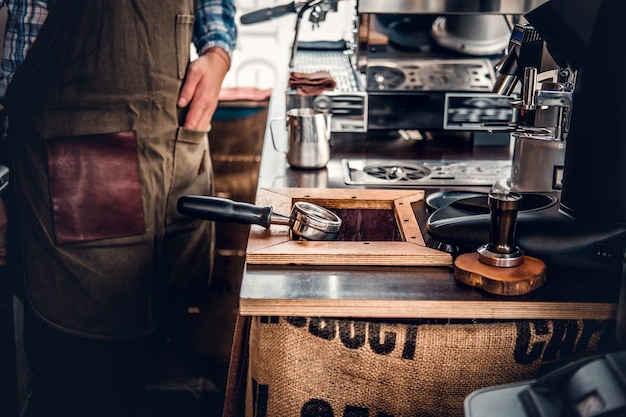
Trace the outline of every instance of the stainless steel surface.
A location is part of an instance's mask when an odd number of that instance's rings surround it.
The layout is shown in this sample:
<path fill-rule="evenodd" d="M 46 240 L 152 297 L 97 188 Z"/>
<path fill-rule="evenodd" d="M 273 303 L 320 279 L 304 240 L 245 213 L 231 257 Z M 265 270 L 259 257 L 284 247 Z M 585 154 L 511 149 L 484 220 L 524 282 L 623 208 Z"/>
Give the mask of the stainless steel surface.
<path fill-rule="evenodd" d="M 492 90 L 494 93 L 507 96 L 513 93 L 517 83 L 518 79 L 515 75 L 507 74 L 499 74 L 494 83 Z"/>
<path fill-rule="evenodd" d="M 507 22 L 504 17 L 498 15 L 482 14 L 467 14 L 465 15 L 456 15 L 440 16 L 434 21 L 431 33 L 434 39 L 439 45 L 458 52 L 470 55 L 486 56 L 504 52 L 509 41 L 510 32 Z"/>
<path fill-rule="evenodd" d="M 341 219 L 333 212 L 323 207 L 313 204 L 305 202 L 296 202 L 292 207 L 288 222 L 292 234 L 296 237 L 304 240 L 317 241 L 328 241 L 335 240 L 342 223 Z"/>
<path fill-rule="evenodd" d="M 367 70 L 367 90 L 372 91 L 390 90 L 397 91 L 405 90 L 410 91 L 473 91 L 490 92 L 495 78 L 493 66 L 488 59 L 465 58 L 463 59 L 412 59 L 384 60 L 370 60 Z"/>
<path fill-rule="evenodd" d="M 562 178 L 565 161 L 566 141 L 556 139 L 550 135 L 543 135 L 520 133 L 513 133 L 514 147 L 510 181 L 509 185 L 513 191 L 520 191 L 535 192 L 560 190 L 562 186 Z"/>
<path fill-rule="evenodd" d="M 538 86 L 537 85 L 537 68 L 531 67 L 526 67 L 524 70 L 524 76 L 523 78 L 521 100 L 522 100 L 520 109 L 526 110 L 537 110 L 536 95 Z"/>
<path fill-rule="evenodd" d="M 344 180 L 347 185 L 358 185 L 382 187 L 439 186 L 490 186 L 500 179 L 510 176 L 511 162 L 508 160 L 457 160 L 447 161 L 425 160 L 396 160 L 374 159 L 342 159 L 342 165 Z"/>
<path fill-rule="evenodd" d="M 328 71 L 336 84 L 334 91 L 326 91 L 319 95 L 303 97 L 294 90 L 286 88 L 286 108 L 311 107 L 317 110 L 332 113 L 332 132 L 362 132 L 366 130 L 367 122 L 367 96 L 362 78 L 355 69 L 351 61 L 352 57 L 341 51 L 313 51 L 299 50 L 296 56 L 293 70 L 297 72 L 310 73 L 321 71 Z"/>
<path fill-rule="evenodd" d="M 348 268 L 336 267 L 267 267 L 247 266 L 240 293 L 239 315 L 246 316 L 270 315 L 281 316 L 358 317 L 370 318 L 485 319 L 582 319 L 612 320 L 616 315 L 617 292 L 600 291 L 595 287 L 588 285 L 572 284 L 566 292 L 556 282 L 546 281 L 539 294 L 514 297 L 498 297 L 467 289 L 456 284 L 450 269 L 441 267 L 352 267 Z"/>
<path fill-rule="evenodd" d="M 306 202 L 300 201 L 294 204 L 290 218 L 289 224 L 293 232 L 306 240 L 323 241 L 335 240 L 338 233 L 341 227 L 342 221 L 335 213 L 323 207 Z"/>
<path fill-rule="evenodd" d="M 509 0 L 489 1 L 487 2 L 479 0 L 387 0 L 383 1 L 377 0 L 359 0 L 357 5 L 359 13 L 487 13 L 510 14 L 523 14 L 546 2 L 548 0 Z"/>
<path fill-rule="evenodd" d="M 0 193 L 8 186 L 9 182 L 9 170 L 6 166 L 0 165 Z"/>
<path fill-rule="evenodd" d="M 493 130 L 501 130 L 515 119 L 509 97 L 491 93 L 495 78 L 493 66 L 490 60 L 481 58 L 408 58 L 394 60 L 377 58 L 369 60 L 366 72 L 366 80 L 368 96 L 368 129 L 415 129 L 427 131 L 450 130 L 482 131 Z"/>

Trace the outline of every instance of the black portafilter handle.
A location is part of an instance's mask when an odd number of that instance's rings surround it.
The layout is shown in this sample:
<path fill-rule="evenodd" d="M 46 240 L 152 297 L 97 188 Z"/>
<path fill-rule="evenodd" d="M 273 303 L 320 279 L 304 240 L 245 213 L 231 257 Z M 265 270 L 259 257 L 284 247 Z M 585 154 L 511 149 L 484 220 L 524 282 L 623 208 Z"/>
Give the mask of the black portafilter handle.
<path fill-rule="evenodd" d="M 240 17 L 240 22 L 243 24 L 251 24 L 258 23 L 270 20 L 274 18 L 279 17 L 291 13 L 297 13 L 294 2 L 269 8 L 262 9 L 245 14 Z"/>
<path fill-rule="evenodd" d="M 225 223 L 254 224 L 269 228 L 271 223 L 272 207 L 262 207 L 242 202 L 237 202 L 227 199 L 215 197 L 192 195 L 186 195 L 179 198 L 177 204 L 177 209 L 179 213 L 192 217 L 200 219 Z"/>
<path fill-rule="evenodd" d="M 480 261 L 485 264 L 498 267 L 512 267 L 520 265 L 523 261 L 524 253 L 515 245 L 515 230 L 517 214 L 520 206 L 522 195 L 514 192 L 490 192 L 488 198 L 488 203 L 490 210 L 489 242 L 483 245 L 477 249 L 477 256 Z"/>

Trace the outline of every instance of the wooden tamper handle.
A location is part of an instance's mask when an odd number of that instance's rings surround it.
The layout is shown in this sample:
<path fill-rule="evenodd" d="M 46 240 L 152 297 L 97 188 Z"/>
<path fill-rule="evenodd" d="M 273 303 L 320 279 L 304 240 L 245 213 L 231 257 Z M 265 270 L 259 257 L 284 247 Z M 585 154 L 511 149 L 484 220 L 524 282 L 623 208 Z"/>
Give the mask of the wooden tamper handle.
<path fill-rule="evenodd" d="M 545 281 L 546 266 L 541 260 L 525 255 L 515 244 L 515 225 L 520 202 L 522 196 L 518 193 L 501 193 L 491 192 L 488 200 L 491 214 L 489 236 L 489 242 L 481 246 L 473 253 L 462 254 L 455 259 L 455 279 L 465 284 L 479 288 L 487 292 L 500 295 L 522 295 L 539 288 Z"/>

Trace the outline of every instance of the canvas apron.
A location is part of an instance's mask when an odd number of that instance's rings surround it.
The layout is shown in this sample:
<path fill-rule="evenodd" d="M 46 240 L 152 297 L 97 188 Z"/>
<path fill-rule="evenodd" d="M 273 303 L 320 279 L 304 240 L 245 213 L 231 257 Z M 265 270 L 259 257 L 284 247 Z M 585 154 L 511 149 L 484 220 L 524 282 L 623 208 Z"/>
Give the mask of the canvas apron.
<path fill-rule="evenodd" d="M 189 60 L 195 1 L 187 0 L 57 0 L 25 62 L 15 76 L 6 94 L 21 233 L 26 293 L 35 311 L 51 325 L 69 332 L 101 338 L 118 338 L 146 333 L 181 308 L 209 282 L 213 234 L 210 222 L 187 218 L 177 213 L 176 205 L 179 195 L 212 193 L 212 174 L 207 133 L 182 128 L 176 102 Z"/>

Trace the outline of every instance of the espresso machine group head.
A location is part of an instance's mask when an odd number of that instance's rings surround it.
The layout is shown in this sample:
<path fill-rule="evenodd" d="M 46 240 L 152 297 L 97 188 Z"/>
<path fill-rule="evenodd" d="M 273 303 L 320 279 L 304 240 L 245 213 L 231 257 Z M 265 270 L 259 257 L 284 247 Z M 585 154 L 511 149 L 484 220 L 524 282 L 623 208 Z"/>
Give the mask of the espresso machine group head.
<path fill-rule="evenodd" d="M 505 78 L 516 77 L 529 85 L 522 87 L 521 100 L 513 105 L 522 113 L 528 103 L 537 107 L 518 126 L 519 133 L 534 139 L 540 133 L 551 136 L 556 143 L 566 143 L 563 168 L 553 176 L 561 179 L 561 189 L 548 190 L 525 188 L 525 183 L 515 183 L 515 171 L 509 184 L 523 195 L 517 219 L 516 237 L 518 246 L 526 253 L 545 261 L 549 269 L 562 269 L 579 274 L 592 274 L 600 281 L 603 277 L 615 281 L 620 276 L 623 250 L 626 245 L 626 125 L 623 120 L 626 110 L 626 84 L 622 75 L 626 69 L 626 55 L 618 48 L 622 23 L 621 0 L 588 0 L 573 7 L 569 0 L 550 0 L 525 15 L 534 32 L 531 39 L 542 38 L 541 62 L 533 67 L 519 68 L 519 61 L 526 56 L 521 45 L 514 45 L 509 52 L 518 62 L 512 63 L 513 57 L 502 60 L 500 85 L 505 86 Z M 486 197 L 482 201 L 457 201 L 434 212 L 428 220 L 427 231 L 433 239 L 463 252 L 472 251 L 488 240 L 489 216 Z M 535 156 L 527 159 L 526 172 L 534 168 L 540 170 L 543 152 L 536 152 Z M 539 75 L 551 71 L 556 78 L 544 82 Z M 519 26 L 513 36 L 523 37 L 527 27 Z M 529 56 L 537 57 L 538 46 L 531 44 Z M 548 54 L 554 68 L 544 67 Z M 541 115 L 536 111 L 550 110 L 551 114 Z"/>

